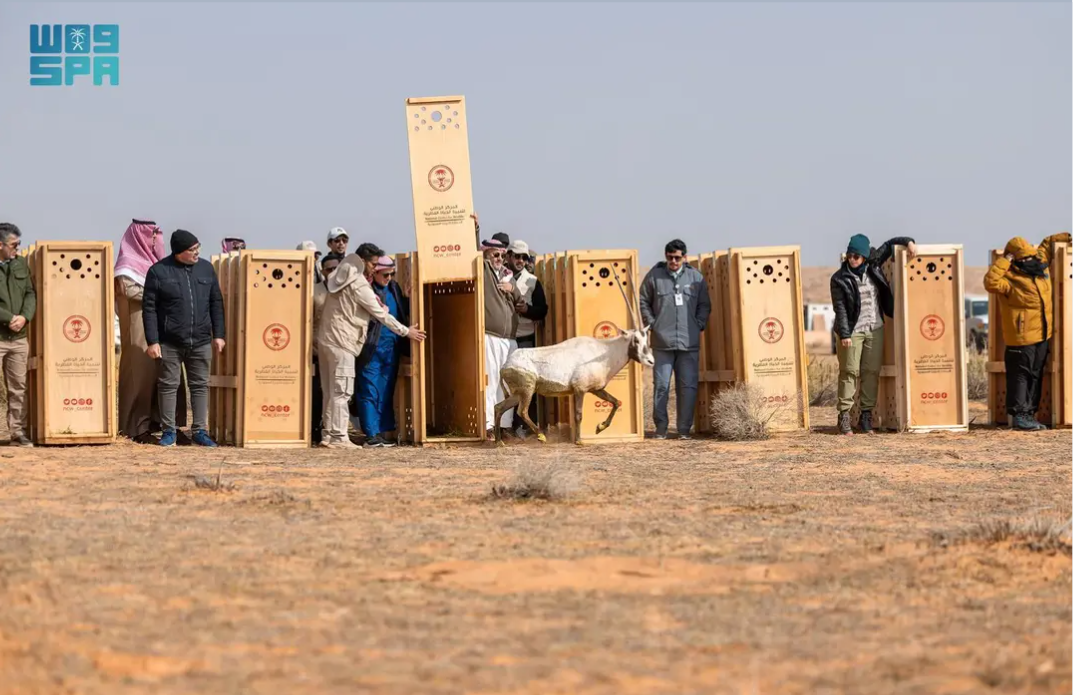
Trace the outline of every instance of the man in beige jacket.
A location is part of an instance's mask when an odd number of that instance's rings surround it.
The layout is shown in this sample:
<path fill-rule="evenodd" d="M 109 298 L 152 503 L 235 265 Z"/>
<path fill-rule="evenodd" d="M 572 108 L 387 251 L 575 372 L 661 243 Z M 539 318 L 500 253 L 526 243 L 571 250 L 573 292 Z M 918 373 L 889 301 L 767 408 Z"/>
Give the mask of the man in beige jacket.
<path fill-rule="evenodd" d="M 319 368 L 323 395 L 323 428 L 320 446 L 332 448 L 357 448 L 347 437 L 349 418 L 348 404 L 353 394 L 355 375 L 355 361 L 365 342 L 369 321 L 373 318 L 398 335 L 420 343 L 427 335 L 418 329 L 418 324 L 410 328 L 397 321 L 380 301 L 365 277 L 365 261 L 357 254 L 349 254 L 338 266 L 335 272 L 326 279 L 327 293 L 317 335 Z"/>

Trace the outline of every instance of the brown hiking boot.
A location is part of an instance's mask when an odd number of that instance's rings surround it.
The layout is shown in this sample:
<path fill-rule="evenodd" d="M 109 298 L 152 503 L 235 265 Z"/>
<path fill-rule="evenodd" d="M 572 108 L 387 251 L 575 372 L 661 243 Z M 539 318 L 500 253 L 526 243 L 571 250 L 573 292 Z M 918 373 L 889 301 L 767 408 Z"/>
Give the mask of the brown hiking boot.
<path fill-rule="evenodd" d="M 843 412 L 839 413 L 838 420 L 838 431 L 840 435 L 853 435 L 850 413 L 846 411 Z"/>

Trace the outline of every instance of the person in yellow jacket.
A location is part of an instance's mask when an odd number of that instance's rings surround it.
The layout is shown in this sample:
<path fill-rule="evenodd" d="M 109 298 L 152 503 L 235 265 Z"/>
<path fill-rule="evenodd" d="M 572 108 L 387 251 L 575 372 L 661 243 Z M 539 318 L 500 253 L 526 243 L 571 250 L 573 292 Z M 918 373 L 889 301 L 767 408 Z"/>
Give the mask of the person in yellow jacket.
<path fill-rule="evenodd" d="M 1052 257 L 1053 244 L 1060 242 L 1071 243 L 1071 234 L 1063 233 L 1046 237 L 1037 249 L 1020 237 L 1012 238 L 1005 247 L 1005 253 L 989 269 L 984 279 L 984 287 L 988 292 L 1000 295 L 1002 328 L 1006 348 L 1004 358 L 1006 373 L 1006 404 L 1014 429 L 1026 431 L 1047 429 L 1035 419 L 1041 395 L 1041 387 L 1053 322 L 1052 288 L 1048 270 Z"/>

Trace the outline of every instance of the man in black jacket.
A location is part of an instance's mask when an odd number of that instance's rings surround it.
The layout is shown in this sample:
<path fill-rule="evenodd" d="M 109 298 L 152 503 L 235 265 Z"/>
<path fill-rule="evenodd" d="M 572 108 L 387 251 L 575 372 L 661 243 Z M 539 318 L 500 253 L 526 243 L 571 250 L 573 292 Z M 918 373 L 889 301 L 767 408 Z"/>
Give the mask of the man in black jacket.
<path fill-rule="evenodd" d="M 171 234 L 172 255 L 154 264 L 147 272 L 143 303 L 143 319 L 148 347 L 146 353 L 158 362 L 158 394 L 163 433 L 159 443 L 163 446 L 174 446 L 176 441 L 175 416 L 181 366 L 185 367 L 191 394 L 193 413 L 192 440 L 198 445 L 212 447 L 217 446 L 207 433 L 208 415 L 208 386 L 212 349 L 222 352 L 225 345 L 225 326 L 222 296 L 216 275 L 210 263 L 199 259 L 200 245 L 198 239 L 188 231 L 180 229 Z"/>
<path fill-rule="evenodd" d="M 883 329 L 885 316 L 893 317 L 894 298 L 881 266 L 892 257 L 894 245 L 905 245 L 911 257 L 916 256 L 916 246 L 913 238 L 899 237 L 888 240 L 878 249 L 872 251 L 868 237 L 858 233 L 850 239 L 845 260 L 839 270 L 831 277 L 830 288 L 835 316 L 834 329 L 838 339 L 839 378 L 838 383 L 838 430 L 841 435 L 853 435 L 850 414 L 856 393 L 857 381 L 860 377 L 860 430 L 865 433 L 872 433 L 873 409 L 876 405 L 884 348 Z"/>

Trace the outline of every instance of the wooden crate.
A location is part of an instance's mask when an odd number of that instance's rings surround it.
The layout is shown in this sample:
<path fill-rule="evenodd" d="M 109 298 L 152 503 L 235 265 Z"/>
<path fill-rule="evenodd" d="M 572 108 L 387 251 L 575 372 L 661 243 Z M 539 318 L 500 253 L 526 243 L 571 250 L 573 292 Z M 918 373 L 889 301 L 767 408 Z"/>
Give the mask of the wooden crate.
<path fill-rule="evenodd" d="M 411 298 L 413 321 L 429 334 L 421 348 L 413 349 L 412 372 L 413 441 L 418 444 L 438 442 L 485 442 L 485 394 L 486 382 L 483 292 L 484 271 L 482 258 L 477 249 L 473 209 L 465 102 L 463 96 L 410 98 L 405 101 L 417 249 L 411 264 L 412 285 Z"/>
<path fill-rule="evenodd" d="M 1071 427 L 1073 423 L 1071 413 L 1072 364 L 1071 360 L 1072 310 L 1072 245 L 1057 242 L 1053 247 L 1053 255 L 1050 266 L 1053 295 L 1053 336 L 1050 343 L 1037 416 L 1038 421 L 1051 427 Z M 991 421 L 998 425 L 1010 425 L 1010 419 L 1006 411 L 1006 378 L 1004 356 L 1006 347 L 1002 330 L 1002 303 L 998 294 L 989 293 L 989 324 L 987 369 L 989 385 L 988 405 Z M 990 251 L 990 266 L 1005 252 L 1001 249 Z"/>
<path fill-rule="evenodd" d="M 619 329 L 631 329 L 633 320 L 622 293 L 632 302 L 637 302 L 638 263 L 636 250 L 589 251 L 566 252 L 564 269 L 565 311 L 566 339 L 581 336 L 604 338 L 617 337 Z M 579 437 L 575 430 L 575 404 L 572 398 L 562 398 L 568 411 L 566 418 L 571 438 L 586 443 L 607 443 L 641 441 L 643 437 L 643 402 L 641 365 L 633 360 L 607 384 L 606 390 L 622 403 L 609 428 L 597 435 L 595 427 L 607 418 L 611 405 L 590 393 L 585 395 Z"/>
<path fill-rule="evenodd" d="M 895 247 L 890 279 L 895 301 L 894 320 L 885 322 L 885 366 L 892 356 L 894 369 L 891 385 L 881 395 L 878 417 L 882 423 L 901 432 L 968 431 L 967 365 L 964 297 L 964 265 L 962 245 L 918 245 L 918 255 L 911 259 L 905 247 Z"/>
<path fill-rule="evenodd" d="M 29 264 L 37 299 L 36 315 L 30 323 L 27 398 L 27 436 L 39 445 L 101 444 L 114 442 L 117 430 L 113 273 L 112 243 L 108 242 L 41 242 L 25 249 L 23 254 Z"/>
<path fill-rule="evenodd" d="M 225 302 L 226 324 L 226 351 L 219 355 L 215 354 L 211 365 L 210 432 L 219 443 L 252 448 L 305 448 L 310 446 L 312 355 L 312 329 L 314 262 L 313 253 L 304 251 L 245 251 L 212 257 Z"/>
<path fill-rule="evenodd" d="M 762 384 L 766 398 L 781 401 L 792 398 L 796 403 L 773 424 L 776 431 L 809 429 L 808 393 L 799 246 L 731 249 L 725 259 L 717 259 L 720 265 L 727 264 L 730 325 L 729 336 L 734 377 L 739 382 Z"/>

